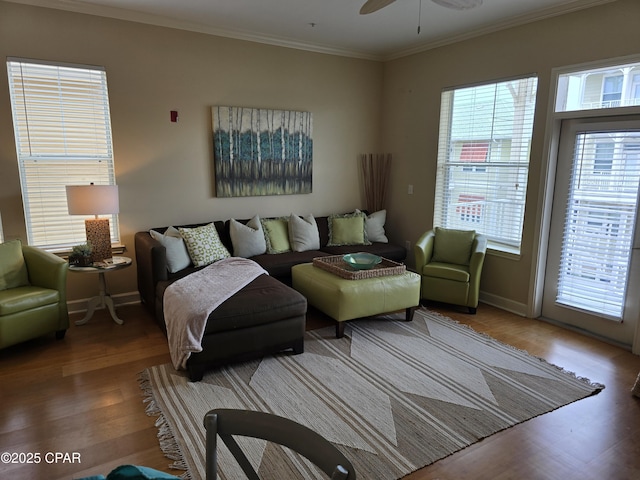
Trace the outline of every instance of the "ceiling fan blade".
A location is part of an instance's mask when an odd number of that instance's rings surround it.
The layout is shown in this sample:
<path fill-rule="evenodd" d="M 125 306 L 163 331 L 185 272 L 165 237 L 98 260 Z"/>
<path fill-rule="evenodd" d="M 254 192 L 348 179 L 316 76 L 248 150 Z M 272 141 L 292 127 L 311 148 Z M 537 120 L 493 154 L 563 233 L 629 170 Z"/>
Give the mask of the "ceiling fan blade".
<path fill-rule="evenodd" d="M 431 0 L 437 4 L 449 8 L 457 10 L 465 10 L 474 8 L 483 4 L 483 0 Z"/>
<path fill-rule="evenodd" d="M 395 0 L 367 0 L 360 10 L 359 14 L 367 14 L 372 13 L 381 9 L 395 2 Z"/>

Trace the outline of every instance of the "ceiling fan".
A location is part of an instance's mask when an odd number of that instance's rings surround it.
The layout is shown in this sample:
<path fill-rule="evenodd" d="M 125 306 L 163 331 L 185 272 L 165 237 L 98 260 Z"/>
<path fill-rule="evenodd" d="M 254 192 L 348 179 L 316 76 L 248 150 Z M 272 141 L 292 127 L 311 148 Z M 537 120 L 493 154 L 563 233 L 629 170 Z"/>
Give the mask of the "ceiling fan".
<path fill-rule="evenodd" d="M 465 10 L 480 6 L 483 2 L 483 0 L 431 0 L 435 3 L 445 7 L 457 10 Z M 395 2 L 395 0 L 367 0 L 361 8 L 359 14 L 367 14 L 375 12 Z"/>

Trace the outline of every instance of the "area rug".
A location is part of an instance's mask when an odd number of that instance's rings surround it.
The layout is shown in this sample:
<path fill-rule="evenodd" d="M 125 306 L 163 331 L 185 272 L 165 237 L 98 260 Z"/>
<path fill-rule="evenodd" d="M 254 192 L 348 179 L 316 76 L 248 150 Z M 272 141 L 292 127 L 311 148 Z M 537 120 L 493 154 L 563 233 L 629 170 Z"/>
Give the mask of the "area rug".
<path fill-rule="evenodd" d="M 353 463 L 359 479 L 397 479 L 466 447 L 494 433 L 599 392 L 604 386 L 578 376 L 425 309 L 419 309 L 411 322 L 402 321 L 399 314 L 348 322 L 342 339 L 335 339 L 335 326 L 306 332 L 304 355 L 281 354 L 218 369 L 207 373 L 202 381 L 193 383 L 169 364 L 150 368 L 141 373 L 141 385 L 148 401 L 147 413 L 158 416 L 159 438 L 166 455 L 174 460 L 172 467 L 184 469 L 183 478 L 204 479 L 206 461 L 203 419 L 206 412 L 215 408 L 232 408 L 264 411 L 287 417 L 313 429 L 338 446 Z M 267 469 L 271 478 L 311 478 L 306 464 L 284 459 L 292 454 L 255 439 L 242 444 L 250 451 L 249 457 L 258 470 Z M 220 479 L 244 478 L 228 451 L 219 453 Z"/>

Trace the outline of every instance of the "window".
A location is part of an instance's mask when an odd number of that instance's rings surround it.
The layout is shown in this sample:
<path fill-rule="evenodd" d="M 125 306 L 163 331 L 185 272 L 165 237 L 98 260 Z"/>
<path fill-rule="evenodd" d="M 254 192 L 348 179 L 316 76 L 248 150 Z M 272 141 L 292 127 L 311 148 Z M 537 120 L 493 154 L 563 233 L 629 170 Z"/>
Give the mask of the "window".
<path fill-rule="evenodd" d="M 638 187 L 640 183 L 640 170 L 634 152 L 640 133 L 632 131 L 580 133 L 576 136 L 570 191 L 566 208 L 566 217 L 558 279 L 556 303 L 607 315 L 615 319 L 622 319 L 625 300 L 638 201 Z M 607 178 L 591 175 L 586 165 L 598 165 L 598 155 L 607 159 Z M 593 174 L 600 173 L 594 169 Z"/>
<path fill-rule="evenodd" d="M 521 240 L 529 162 L 529 156 L 538 78 L 530 77 L 492 84 L 448 90 L 442 93 L 434 219 L 434 224 L 447 228 L 473 229 L 487 236 L 492 248 L 519 253 Z"/>
<path fill-rule="evenodd" d="M 28 244 L 50 249 L 66 249 L 71 245 L 85 242 L 84 216 L 68 216 L 65 185 L 115 185 L 111 130 L 106 74 L 103 68 L 62 64 L 10 58 L 7 63 L 15 138 L 28 240 Z M 117 243 L 119 239 L 117 218 L 114 214 L 110 219 L 112 242 Z"/>
<path fill-rule="evenodd" d="M 603 104 L 611 106 L 611 107 L 620 105 L 620 101 L 622 97 L 623 77 L 622 75 L 617 75 L 613 76 L 605 76 L 603 84 L 602 100 Z"/>
<path fill-rule="evenodd" d="M 563 112 L 597 109 L 605 109 L 640 105 L 640 62 L 594 68 L 561 74 L 558 77 L 555 112 Z"/>

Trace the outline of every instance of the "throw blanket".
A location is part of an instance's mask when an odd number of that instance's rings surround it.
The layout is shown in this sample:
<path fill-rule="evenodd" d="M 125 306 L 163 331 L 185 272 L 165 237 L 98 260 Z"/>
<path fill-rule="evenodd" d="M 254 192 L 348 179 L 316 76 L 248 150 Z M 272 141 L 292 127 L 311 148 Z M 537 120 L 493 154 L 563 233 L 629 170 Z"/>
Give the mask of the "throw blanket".
<path fill-rule="evenodd" d="M 191 353 L 202 351 L 201 342 L 209 315 L 222 303 L 260 275 L 267 272 L 254 261 L 237 257 L 231 257 L 217 262 L 174 282 L 166 289 L 163 300 L 164 313 L 170 352 L 173 365 L 177 370 L 186 368 L 186 363 Z"/>

